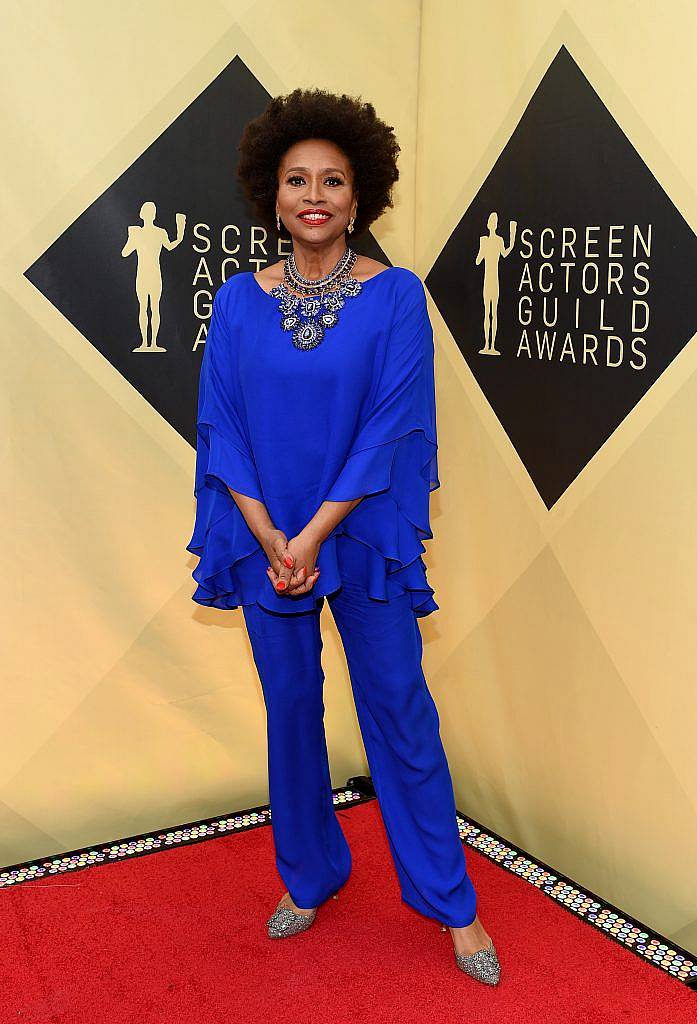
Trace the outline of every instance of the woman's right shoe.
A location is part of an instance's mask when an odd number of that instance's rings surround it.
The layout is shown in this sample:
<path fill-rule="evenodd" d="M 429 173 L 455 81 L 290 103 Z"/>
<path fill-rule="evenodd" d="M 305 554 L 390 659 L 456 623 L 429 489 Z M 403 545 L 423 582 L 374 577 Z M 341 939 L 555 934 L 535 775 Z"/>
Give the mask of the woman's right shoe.
<path fill-rule="evenodd" d="M 278 906 L 267 922 L 268 934 L 269 938 L 283 938 L 297 934 L 310 928 L 316 917 L 317 908 L 312 909 L 309 914 L 299 914 L 279 901 Z M 335 893 L 331 898 L 337 899 L 339 893 Z"/>

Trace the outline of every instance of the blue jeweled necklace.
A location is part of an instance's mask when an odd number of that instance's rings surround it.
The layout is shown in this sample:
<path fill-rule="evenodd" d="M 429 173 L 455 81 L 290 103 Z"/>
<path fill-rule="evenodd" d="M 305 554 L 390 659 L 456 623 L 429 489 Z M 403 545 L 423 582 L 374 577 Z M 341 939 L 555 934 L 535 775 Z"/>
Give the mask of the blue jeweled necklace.
<path fill-rule="evenodd" d="M 313 280 L 304 277 L 298 272 L 292 252 L 284 262 L 284 281 L 270 290 L 269 294 L 279 299 L 278 307 L 282 315 L 281 328 L 292 333 L 292 342 L 296 348 L 303 350 L 313 349 L 323 340 L 325 330 L 338 324 L 338 311 L 344 306 L 345 298 L 357 296 L 363 288 L 360 282 L 349 274 L 357 259 L 356 253 L 347 246 L 342 256 L 333 269 L 321 279 Z M 294 294 L 291 289 L 302 294 Z"/>

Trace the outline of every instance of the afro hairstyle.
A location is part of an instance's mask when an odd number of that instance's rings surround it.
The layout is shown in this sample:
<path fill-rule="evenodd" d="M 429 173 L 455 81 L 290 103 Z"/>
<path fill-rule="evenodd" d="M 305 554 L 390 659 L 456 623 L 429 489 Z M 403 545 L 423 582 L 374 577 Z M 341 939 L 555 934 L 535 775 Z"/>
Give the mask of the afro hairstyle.
<path fill-rule="evenodd" d="M 328 139 L 340 148 L 349 160 L 354 176 L 354 190 L 359 194 L 353 237 L 359 237 L 389 207 L 393 207 L 392 188 L 399 176 L 397 159 L 400 149 L 393 128 L 377 117 L 374 106 L 358 97 L 334 94 L 322 89 L 303 90 L 298 88 L 287 95 L 273 98 L 261 115 L 246 124 L 238 148 L 240 156 L 236 174 L 257 216 L 271 230 L 276 231 L 275 214 L 279 167 L 283 156 L 293 144 L 308 138 Z M 280 235 L 290 237 L 283 223 Z"/>

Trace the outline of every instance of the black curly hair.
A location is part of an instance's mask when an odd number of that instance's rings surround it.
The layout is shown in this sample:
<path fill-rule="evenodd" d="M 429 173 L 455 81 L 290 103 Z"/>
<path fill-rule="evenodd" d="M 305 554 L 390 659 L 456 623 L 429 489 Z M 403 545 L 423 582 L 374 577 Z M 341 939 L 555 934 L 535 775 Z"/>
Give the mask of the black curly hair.
<path fill-rule="evenodd" d="M 246 125 L 238 147 L 240 154 L 237 176 L 260 221 L 276 232 L 275 214 L 279 167 L 282 157 L 293 144 L 308 138 L 329 139 L 342 150 L 350 162 L 354 177 L 354 189 L 359 195 L 352 239 L 364 233 L 386 208 L 393 207 L 392 188 L 399 176 L 397 160 L 400 149 L 393 128 L 377 117 L 374 106 L 358 97 L 334 94 L 318 88 L 305 90 L 299 88 L 286 95 L 273 98 L 263 113 Z M 281 234 L 290 237 L 282 223 Z"/>

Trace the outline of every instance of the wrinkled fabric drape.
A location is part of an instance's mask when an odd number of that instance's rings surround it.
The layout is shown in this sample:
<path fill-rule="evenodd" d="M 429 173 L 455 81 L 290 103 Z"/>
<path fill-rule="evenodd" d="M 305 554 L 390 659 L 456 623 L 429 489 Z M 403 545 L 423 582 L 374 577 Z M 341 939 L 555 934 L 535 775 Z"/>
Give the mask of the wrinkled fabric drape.
<path fill-rule="evenodd" d="M 433 336 L 422 281 L 407 268 L 391 267 L 365 282 L 359 295 L 347 297 L 336 326 L 327 330 L 319 347 L 305 351 L 293 347 L 290 333 L 282 330 L 278 300 L 263 290 L 250 271 L 237 274 L 217 290 L 200 372 L 195 483 L 196 511 L 194 530 L 186 549 L 200 557 L 192 576 L 198 585 L 192 599 L 202 605 L 228 609 L 256 602 L 283 615 L 309 610 L 346 580 L 363 585 L 372 599 L 380 601 L 407 591 L 415 615 L 427 615 L 438 608 L 423 564 L 424 540 L 431 538 L 429 493 L 440 485 L 438 478 Z M 274 525 L 291 538 L 302 529 L 325 500 L 363 499 L 324 540 L 319 552 L 320 578 L 308 595 L 278 595 L 266 574 L 267 559 L 227 487 L 265 502 Z"/>

